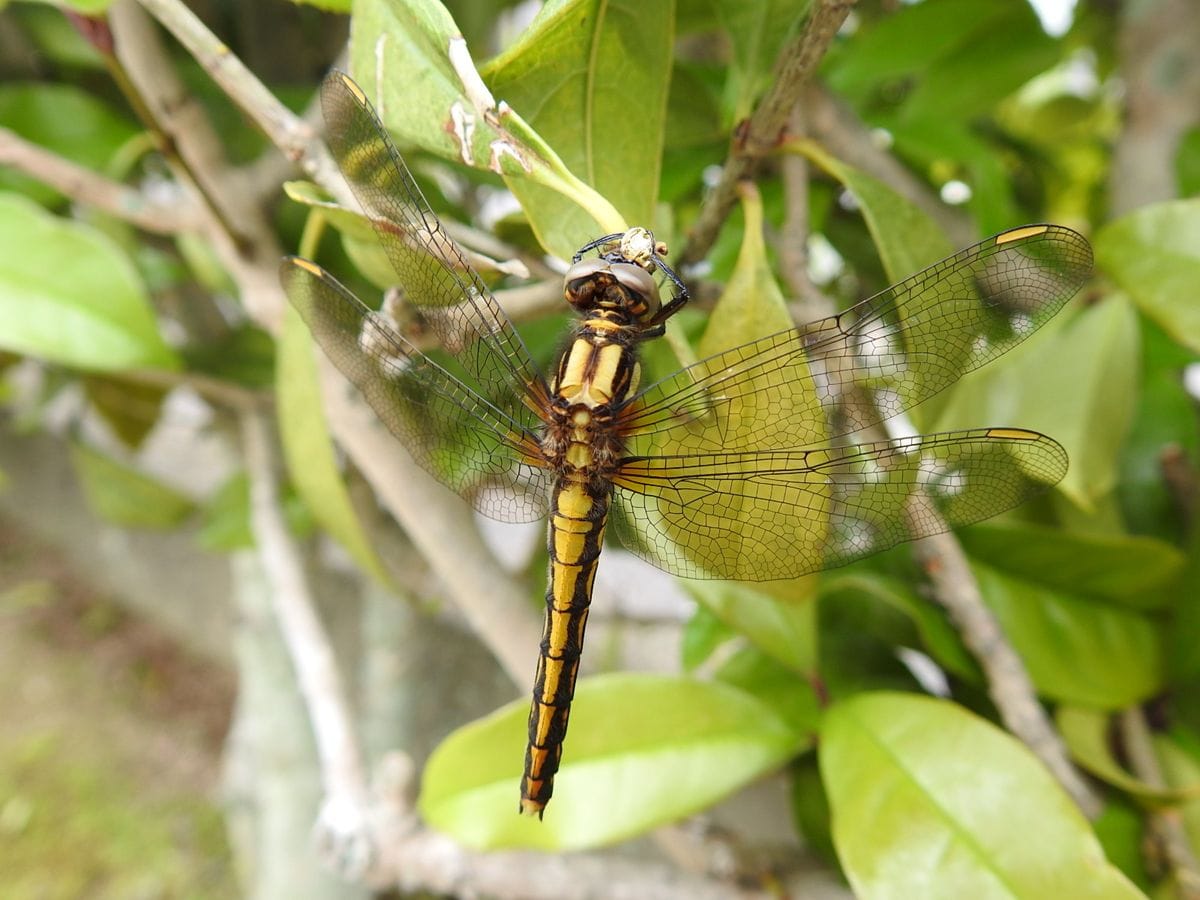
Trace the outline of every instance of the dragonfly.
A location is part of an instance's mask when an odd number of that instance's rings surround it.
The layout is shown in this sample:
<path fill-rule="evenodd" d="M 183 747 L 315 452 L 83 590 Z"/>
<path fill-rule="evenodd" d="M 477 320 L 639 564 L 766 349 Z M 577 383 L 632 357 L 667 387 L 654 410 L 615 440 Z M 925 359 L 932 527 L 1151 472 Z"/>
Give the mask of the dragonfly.
<path fill-rule="evenodd" d="M 733 347 L 643 386 L 638 353 L 688 301 L 688 290 L 666 261 L 666 248 L 642 227 L 600 237 L 580 249 L 564 276 L 564 298 L 578 316 L 556 366 L 544 376 L 510 319 L 435 215 L 361 88 L 347 75 L 334 71 L 322 85 L 322 102 L 330 148 L 393 266 L 404 309 L 372 310 L 317 264 L 299 257 L 286 257 L 280 274 L 287 293 L 323 350 L 417 462 L 486 516 L 509 523 L 548 520 L 549 571 L 544 629 L 535 673 L 519 810 L 542 817 L 560 765 L 596 571 L 607 532 L 648 563 L 680 577 L 756 581 L 784 579 L 843 565 L 889 547 L 991 517 L 1058 483 L 1067 470 L 1067 454 L 1054 439 L 1019 427 L 993 427 L 883 440 L 879 427 L 1017 345 L 1055 315 L 1089 277 L 1093 258 L 1086 239 L 1066 227 L 1044 224 L 1016 228 L 974 244 L 833 316 Z"/>

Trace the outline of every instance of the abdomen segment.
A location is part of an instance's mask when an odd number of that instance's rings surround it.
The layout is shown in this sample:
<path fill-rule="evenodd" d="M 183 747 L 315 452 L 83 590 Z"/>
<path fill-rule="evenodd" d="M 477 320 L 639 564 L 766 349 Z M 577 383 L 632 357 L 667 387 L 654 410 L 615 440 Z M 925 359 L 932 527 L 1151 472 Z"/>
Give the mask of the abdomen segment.
<path fill-rule="evenodd" d="M 548 532 L 550 575 L 546 598 L 546 618 L 533 691 L 524 776 L 522 782 L 521 813 L 540 817 L 553 792 L 553 778 L 559 767 L 582 647 L 590 600 L 608 512 L 610 490 L 596 491 L 583 481 L 566 478 L 559 482 L 553 493 Z"/>

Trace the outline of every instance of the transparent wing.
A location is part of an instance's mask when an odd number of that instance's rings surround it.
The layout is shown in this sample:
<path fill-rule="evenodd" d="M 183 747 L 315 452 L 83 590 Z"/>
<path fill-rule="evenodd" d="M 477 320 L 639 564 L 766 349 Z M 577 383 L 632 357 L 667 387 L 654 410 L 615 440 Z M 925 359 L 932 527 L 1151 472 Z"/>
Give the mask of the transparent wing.
<path fill-rule="evenodd" d="M 1061 226 L 1037 225 L 1011 230 L 963 250 L 831 318 L 772 335 L 705 359 L 645 389 L 622 413 L 621 424 L 631 454 L 778 450 L 817 445 L 878 423 L 916 405 L 949 386 L 962 375 L 994 359 L 1036 331 L 1073 296 L 1090 275 L 1092 255 L 1085 238 Z M 874 403 L 860 403 L 859 388 L 874 389 Z"/>
<path fill-rule="evenodd" d="M 322 105 L 328 128 L 327 141 L 348 183 L 373 224 L 380 241 L 395 270 L 406 304 L 416 309 L 437 336 L 442 347 L 458 360 L 474 390 L 515 421 L 528 421 L 527 395 L 531 395 L 534 405 L 542 403 L 549 391 L 514 327 L 432 211 L 361 89 L 346 74 L 334 71 L 326 79 L 322 88 Z"/>
<path fill-rule="evenodd" d="M 281 267 L 281 279 L 288 295 L 329 358 L 362 393 L 382 422 L 405 446 L 421 466 L 472 503 L 481 513 L 502 521 L 527 522 L 544 517 L 551 484 L 550 470 L 539 466 L 538 440 L 526 424 L 513 419 L 416 349 L 384 315 L 370 310 L 330 275 L 311 262 L 289 256 Z"/>
<path fill-rule="evenodd" d="M 611 521 L 618 537 L 628 549 L 665 571 L 684 577 L 763 581 L 792 577 L 842 565 L 901 543 L 981 520 L 1013 507 L 1059 481 L 1067 470 L 1067 457 L 1061 446 L 1046 436 L 1019 429 L 986 429 L 907 438 L 895 441 L 802 450 L 630 458 L 616 476 Z"/>

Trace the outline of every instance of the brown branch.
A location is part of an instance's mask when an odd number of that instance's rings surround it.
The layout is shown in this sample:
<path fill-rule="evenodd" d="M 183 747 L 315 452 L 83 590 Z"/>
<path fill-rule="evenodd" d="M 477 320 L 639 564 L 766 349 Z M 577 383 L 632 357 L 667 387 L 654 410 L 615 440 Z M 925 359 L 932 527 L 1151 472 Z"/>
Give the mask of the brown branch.
<path fill-rule="evenodd" d="M 355 208 L 342 183 L 335 164 L 325 145 L 316 138 L 316 131 L 306 118 L 298 116 L 280 102 L 242 62 L 180 0 L 138 0 L 193 56 L 223 90 L 258 126 L 273 144 L 288 158 L 300 165 L 304 172 L 332 193 L 344 205 Z"/>
<path fill-rule="evenodd" d="M 935 598 L 947 611 L 983 671 L 989 694 L 1007 729 L 1030 748 L 1089 819 L 1094 819 L 1102 810 L 1102 802 L 1090 785 L 1070 761 L 1065 745 L 1037 698 L 1035 689 L 1021 659 L 1011 645 L 992 612 L 986 605 L 960 544 L 951 532 L 924 538 L 914 544 L 914 553 L 930 579 Z M 913 498 L 920 510 L 912 514 L 925 518 L 937 513 L 928 499 L 919 495 Z"/>
<path fill-rule="evenodd" d="M 679 258 L 681 266 L 697 262 L 708 253 L 737 198 L 736 189 L 739 182 L 752 176 L 762 158 L 776 147 L 787 124 L 788 117 L 804 86 L 813 74 L 855 0 L 818 0 L 800 34 L 784 48 L 776 65 L 772 84 L 735 141 L 717 184 L 706 199 Z"/>
<path fill-rule="evenodd" d="M 203 110 L 180 80 L 151 20 L 133 0 L 118 0 L 108 9 L 123 86 L 135 106 L 149 111 L 152 127 L 161 129 L 160 144 L 170 150 L 165 156 L 179 182 L 196 190 L 207 216 L 202 217 L 204 233 L 239 287 L 242 299 L 251 315 L 268 330 L 276 332 L 283 309 L 277 274 L 278 259 L 283 255 L 271 223 L 242 186 L 235 170 L 224 159 L 222 144 Z"/>
<path fill-rule="evenodd" d="M 24 139 L 8 129 L 0 128 L 0 165 L 11 166 L 54 188 L 73 200 L 96 208 L 150 232 L 170 235 L 199 229 L 199 219 L 188 202 L 162 203 L 140 191 L 104 177 Z"/>
<path fill-rule="evenodd" d="M 273 432 L 261 411 L 245 410 L 240 417 L 244 460 L 250 480 L 250 518 L 259 557 L 270 586 L 272 607 L 290 657 L 316 742 L 325 797 L 317 828 L 323 842 L 337 847 L 338 856 L 353 858 L 359 866 L 379 855 L 369 820 L 370 798 L 362 749 L 359 744 L 350 705 L 331 642 L 317 612 L 300 553 L 286 524 L 276 484 L 281 476 Z"/>
<path fill-rule="evenodd" d="M 1118 39 L 1118 55 L 1122 82 L 1125 86 L 1125 122 L 1115 144 L 1109 179 L 1111 215 L 1120 216 L 1146 204 L 1173 199 L 1178 195 L 1175 161 L 1182 138 L 1200 119 L 1200 6 L 1192 0 L 1160 0 L 1145 4 L 1123 4 Z"/>

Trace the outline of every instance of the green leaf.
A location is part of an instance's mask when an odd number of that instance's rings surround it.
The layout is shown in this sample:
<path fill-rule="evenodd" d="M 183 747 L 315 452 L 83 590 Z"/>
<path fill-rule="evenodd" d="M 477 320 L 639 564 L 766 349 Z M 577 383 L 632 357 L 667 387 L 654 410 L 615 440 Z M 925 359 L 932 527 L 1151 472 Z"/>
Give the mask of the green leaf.
<path fill-rule="evenodd" d="M 578 684 L 561 768 L 555 782 L 555 793 L 543 821 L 517 815 L 521 763 L 526 740 L 529 700 L 523 699 L 453 733 L 434 751 L 424 771 L 419 807 L 427 822 L 467 846 L 482 849 L 525 847 L 547 850 L 579 849 L 617 842 L 702 809 L 780 765 L 807 740 L 755 698 L 726 685 L 658 675 L 613 674 L 582 679 Z"/>
<path fill-rule="evenodd" d="M 1200 305 L 1196 301 L 1196 286 L 1200 281 L 1200 198 L 1151 205 L 1110 223 L 1098 232 L 1094 241 L 1097 265 L 1128 293 L 1146 315 L 1152 318 L 1177 341 L 1195 352 L 1200 352 Z"/>
<path fill-rule="evenodd" d="M 595 224 L 587 232 L 593 237 L 598 226 L 605 233 L 624 229 L 621 215 L 604 197 L 571 172 L 554 150 L 510 105 L 490 95 L 469 57 L 456 25 L 444 7 L 432 0 L 396 0 L 390 3 L 365 4 L 356 12 L 350 60 L 385 125 L 406 142 L 463 164 L 499 173 L 514 191 L 518 179 L 528 179 L 559 192 L 587 211 Z M 545 247 L 563 255 L 555 223 L 540 219 L 532 224 Z M 568 257 L 580 244 L 575 244 L 564 252 Z"/>
<path fill-rule="evenodd" d="M 1005 573 L 972 559 L 970 564 L 985 601 L 999 619 L 1002 629 L 1020 654 L 1040 695 L 1099 709 L 1116 709 L 1143 701 L 1161 689 L 1164 677 L 1163 635 L 1157 623 L 1143 614 L 1036 582 L 1033 577 L 1025 578 Z"/>
<path fill-rule="evenodd" d="M 283 332 L 278 346 L 276 379 L 279 426 L 288 470 L 298 492 L 317 520 L 345 549 L 362 568 L 384 584 L 388 578 L 357 518 L 340 475 L 324 414 L 312 341 L 308 331 L 296 310 L 289 304 L 285 313 Z"/>
<path fill-rule="evenodd" d="M 837 866 L 837 858 L 832 835 L 829 802 L 821 780 L 816 754 L 806 754 L 795 762 L 792 767 L 791 809 L 793 820 L 805 846 L 813 850 L 831 866 Z"/>
<path fill-rule="evenodd" d="M 83 384 L 88 400 L 118 438 L 128 447 L 137 448 L 158 422 L 163 402 L 169 390 L 163 386 L 93 375 L 84 377 Z"/>
<path fill-rule="evenodd" d="M 1043 431 L 1061 443 L 1069 453 L 1070 469 L 1058 488 L 1082 509 L 1091 510 L 1116 484 L 1118 455 L 1127 437 L 1136 401 L 1138 362 L 1138 323 L 1132 307 L 1122 295 L 1114 295 L 1081 311 L 1072 319 L 1052 322 L 1038 334 L 1006 355 L 1004 359 L 960 379 L 932 427 L 937 431 L 988 425 L 1012 425 Z"/>
<path fill-rule="evenodd" d="M 1136 898 L 1143 895 L 1104 859 L 1101 847 L 1079 810 L 1026 748 L 999 729 L 952 703 L 913 695 L 879 693 L 861 695 L 836 705 L 826 714 L 820 741 L 820 767 L 832 810 L 834 839 L 842 865 L 858 898 L 1049 898 Z"/>
<path fill-rule="evenodd" d="M 953 249 L 936 225 L 924 212 L 884 183 L 839 161 L 811 142 L 804 141 L 785 144 L 785 150 L 802 153 L 840 182 L 852 193 L 860 207 L 889 280 L 894 283 L 950 255 Z"/>
<path fill-rule="evenodd" d="M 1137 610 L 1155 610 L 1165 608 L 1174 598 L 1173 590 L 1186 564 L 1183 554 L 1169 544 L 1156 539 L 1125 535 L 1104 535 L 1075 533 L 1029 524 L 996 523 L 969 527 L 960 532 L 960 541 L 971 557 L 1001 571 L 1059 590 L 1125 606 Z"/>
<path fill-rule="evenodd" d="M 801 749 L 809 749 L 815 741 L 815 733 L 821 713 L 821 700 L 816 693 L 813 680 L 803 676 L 764 653 L 752 647 L 744 647 L 726 660 L 715 673 L 715 677 L 724 683 L 737 688 L 765 703 L 771 710 L 786 720 L 795 733 L 808 735 L 809 739 Z"/>
<path fill-rule="evenodd" d="M 254 547 L 255 540 L 250 520 L 250 488 L 248 476 L 243 471 L 229 478 L 209 500 L 202 512 L 203 521 L 198 536 L 199 544 L 206 549 L 216 552 L 225 552 Z"/>
<path fill-rule="evenodd" d="M 509 102 L 556 152 L 565 165 L 610 201 L 628 224 L 652 227 L 658 195 L 674 40 L 674 0 L 649 4 L 635 0 L 553 0 L 543 6 L 534 20 L 511 47 L 483 68 L 482 74 L 497 98 Z M 567 197 L 521 178 L 510 182 L 542 244 L 564 259 L 596 235 L 596 222 Z"/>
<path fill-rule="evenodd" d="M 839 595 L 847 594 L 880 602 L 905 614 L 915 626 L 925 649 L 944 667 L 960 675 L 980 681 L 981 677 L 976 663 L 966 650 L 958 633 L 949 623 L 939 607 L 918 594 L 910 581 L 850 567 L 827 575 L 821 581 L 820 600 L 822 604 L 839 602 Z"/>
<path fill-rule="evenodd" d="M 137 133 L 137 129 L 94 95 L 74 86 L 46 84 L 10 84 L 0 85 L 0 123 L 25 139 L 89 169 L 103 172 L 119 149 Z M 0 168 L 0 189 L 17 189 L 43 203 L 53 202 L 60 195 L 54 189 L 8 168 Z"/>
<path fill-rule="evenodd" d="M 91 227 L 56 218 L 26 198 L 11 194 L 0 194 L 0 294 L 0 348 L 32 355 L 70 366 L 99 372 L 136 368 L 178 368 L 177 356 L 161 339 L 152 309 L 133 265 L 112 241 Z"/>
<path fill-rule="evenodd" d="M 122 527 L 164 530 L 174 527 L 190 514 L 194 505 L 189 497 L 84 444 L 71 443 L 71 461 L 83 488 L 88 505 L 97 516 Z"/>
<path fill-rule="evenodd" d="M 742 190 L 741 198 L 745 222 L 741 246 L 735 267 L 712 313 L 698 348 L 699 357 L 705 358 L 756 339 L 791 328 L 793 324 L 782 293 L 774 279 L 763 242 L 763 213 L 761 197 L 755 189 Z"/>
<path fill-rule="evenodd" d="M 778 584 L 753 586 L 742 583 L 712 580 L 681 580 L 680 584 L 697 600 L 729 627 L 744 635 L 765 653 L 797 672 L 804 673 L 813 672 L 816 664 L 816 606 L 813 595 L 817 580 L 805 578 L 782 583 L 796 592 L 792 598 L 780 598 Z"/>
<path fill-rule="evenodd" d="M 1113 754 L 1109 741 L 1109 716 L 1099 711 L 1063 704 L 1056 711 L 1055 720 L 1073 758 L 1090 773 L 1103 781 L 1140 799 L 1158 803 L 1172 803 L 1189 798 L 1200 798 L 1200 778 L 1178 788 L 1163 788 L 1150 785 L 1127 772 Z"/>

